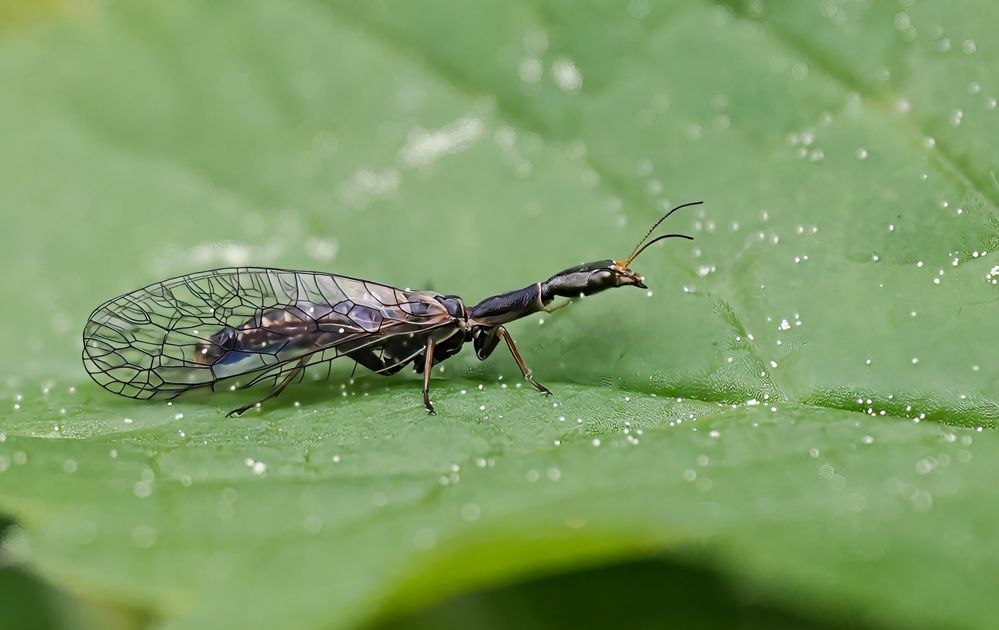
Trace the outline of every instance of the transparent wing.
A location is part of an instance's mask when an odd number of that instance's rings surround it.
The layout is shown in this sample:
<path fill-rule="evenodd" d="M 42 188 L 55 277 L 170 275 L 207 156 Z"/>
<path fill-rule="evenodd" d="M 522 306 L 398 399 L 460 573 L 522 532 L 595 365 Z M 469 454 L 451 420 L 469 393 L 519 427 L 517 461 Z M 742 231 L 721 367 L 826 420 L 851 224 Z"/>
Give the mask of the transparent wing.
<path fill-rule="evenodd" d="M 162 281 L 105 302 L 92 313 L 83 331 L 83 361 L 88 372 L 97 383 L 114 393 L 134 398 L 171 398 L 194 388 L 213 388 L 222 380 L 252 374 L 251 384 L 270 378 L 278 378 L 302 365 L 326 363 L 346 354 L 365 352 L 401 335 L 418 342 L 437 328 L 453 326 L 455 321 L 431 293 L 407 291 L 381 284 L 333 274 L 261 268 L 228 268 L 197 273 Z"/>

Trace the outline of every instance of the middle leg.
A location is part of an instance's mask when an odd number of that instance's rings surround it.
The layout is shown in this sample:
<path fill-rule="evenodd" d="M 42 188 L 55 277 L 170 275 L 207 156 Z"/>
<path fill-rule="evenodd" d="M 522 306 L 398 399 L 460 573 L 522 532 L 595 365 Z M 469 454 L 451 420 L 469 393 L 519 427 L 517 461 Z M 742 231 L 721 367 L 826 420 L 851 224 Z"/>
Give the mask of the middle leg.
<path fill-rule="evenodd" d="M 424 404 L 430 415 L 437 415 L 429 397 L 429 388 L 430 376 L 432 371 L 434 352 L 436 346 L 436 342 L 432 336 L 427 342 L 425 349 L 425 360 L 423 374 L 423 389 L 422 391 Z"/>

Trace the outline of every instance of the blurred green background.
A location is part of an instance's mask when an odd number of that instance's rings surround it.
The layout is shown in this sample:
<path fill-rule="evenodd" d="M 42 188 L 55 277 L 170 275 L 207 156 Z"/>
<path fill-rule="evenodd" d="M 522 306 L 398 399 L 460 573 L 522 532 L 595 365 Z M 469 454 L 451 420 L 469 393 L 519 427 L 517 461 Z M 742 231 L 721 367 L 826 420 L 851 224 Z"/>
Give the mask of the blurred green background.
<path fill-rule="evenodd" d="M 984 0 L 748 0 L 460 2 L 25 2 L 0 1 L 0 299 L 5 310 L 0 335 L 0 627 L 23 628 L 382 628 L 630 626 L 843 627 L 988 627 L 996 616 L 999 385 L 999 109 L 999 4 Z M 97 303 L 153 281 L 205 268 L 245 264 L 334 271 L 400 286 L 460 294 L 468 301 L 527 285 L 581 261 L 623 256 L 670 205 L 704 199 L 667 227 L 696 235 L 694 243 L 669 241 L 635 262 L 651 288 L 602 294 L 557 313 L 510 326 L 529 364 L 557 397 L 537 397 L 502 351 L 483 364 L 467 353 L 448 362 L 432 383 L 438 417 L 425 416 L 413 374 L 311 382 L 296 386 L 264 411 L 226 420 L 223 413 L 260 392 L 142 403 L 112 396 L 88 380 L 79 358 L 81 326 Z"/>

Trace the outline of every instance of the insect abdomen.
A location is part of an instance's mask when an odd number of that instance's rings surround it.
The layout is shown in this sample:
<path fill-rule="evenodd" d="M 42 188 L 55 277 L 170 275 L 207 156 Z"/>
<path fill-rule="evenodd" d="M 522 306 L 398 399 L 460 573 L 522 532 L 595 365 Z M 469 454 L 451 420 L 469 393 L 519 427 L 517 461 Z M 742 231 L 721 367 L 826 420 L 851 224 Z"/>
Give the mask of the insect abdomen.
<path fill-rule="evenodd" d="M 230 365 L 251 354 L 275 354 L 282 351 L 304 350 L 329 344 L 346 335 L 362 332 L 363 328 L 327 307 L 325 315 L 318 320 L 306 315 L 298 305 L 284 309 L 269 309 L 247 321 L 238 328 L 227 326 L 207 340 L 197 344 L 196 358 L 198 362 L 207 365 Z M 361 309 L 355 306 L 349 311 L 353 314 L 360 314 Z"/>

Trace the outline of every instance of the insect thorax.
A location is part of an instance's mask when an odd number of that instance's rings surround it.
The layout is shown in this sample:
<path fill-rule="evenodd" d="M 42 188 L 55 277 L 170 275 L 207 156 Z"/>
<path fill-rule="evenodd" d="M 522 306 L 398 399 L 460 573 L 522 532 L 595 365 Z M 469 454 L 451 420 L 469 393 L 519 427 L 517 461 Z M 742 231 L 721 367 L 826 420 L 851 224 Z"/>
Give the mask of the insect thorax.
<path fill-rule="evenodd" d="M 435 298 L 445 307 L 449 314 L 456 319 L 464 321 L 467 320 L 468 315 L 462 299 L 456 295 L 440 295 Z"/>

